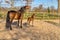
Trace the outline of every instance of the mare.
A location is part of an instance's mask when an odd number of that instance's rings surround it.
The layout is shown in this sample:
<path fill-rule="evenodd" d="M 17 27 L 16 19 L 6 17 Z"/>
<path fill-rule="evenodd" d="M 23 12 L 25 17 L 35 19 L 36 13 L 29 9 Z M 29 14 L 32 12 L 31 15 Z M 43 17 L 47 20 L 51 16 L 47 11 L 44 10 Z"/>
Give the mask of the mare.
<path fill-rule="evenodd" d="M 21 23 L 20 24 L 20 28 L 22 28 L 22 24 L 23 16 L 26 11 L 27 8 L 28 10 L 29 6 L 24 6 L 22 7 L 17 11 L 13 10 L 11 10 L 7 12 L 6 23 L 6 28 L 12 30 L 12 29 L 11 25 L 14 19 L 17 19 L 18 21 L 18 27 L 19 25 L 19 19 Z"/>

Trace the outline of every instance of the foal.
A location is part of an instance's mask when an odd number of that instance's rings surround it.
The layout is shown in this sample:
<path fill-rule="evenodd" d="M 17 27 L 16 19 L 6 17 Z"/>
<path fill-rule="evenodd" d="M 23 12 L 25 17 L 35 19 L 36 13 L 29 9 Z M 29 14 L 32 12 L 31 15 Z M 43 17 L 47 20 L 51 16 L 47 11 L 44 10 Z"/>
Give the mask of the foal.
<path fill-rule="evenodd" d="M 30 17 L 28 17 L 27 22 L 30 26 L 31 21 L 32 23 L 32 28 L 33 26 L 33 25 L 35 14 L 31 14 L 33 15 Z"/>

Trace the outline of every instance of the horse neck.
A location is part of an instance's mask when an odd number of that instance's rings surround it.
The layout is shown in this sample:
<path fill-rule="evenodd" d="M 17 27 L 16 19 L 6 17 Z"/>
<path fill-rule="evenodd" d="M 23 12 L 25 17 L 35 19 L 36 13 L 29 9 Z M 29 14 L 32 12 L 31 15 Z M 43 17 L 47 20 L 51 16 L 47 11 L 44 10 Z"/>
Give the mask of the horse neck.
<path fill-rule="evenodd" d="M 18 14 L 23 14 L 25 12 L 22 10 L 17 11 L 20 13 Z"/>
<path fill-rule="evenodd" d="M 32 15 L 31 18 L 34 18 L 34 15 Z"/>
<path fill-rule="evenodd" d="M 23 6 L 19 11 L 23 13 L 24 13 L 25 8 L 24 10 Z"/>

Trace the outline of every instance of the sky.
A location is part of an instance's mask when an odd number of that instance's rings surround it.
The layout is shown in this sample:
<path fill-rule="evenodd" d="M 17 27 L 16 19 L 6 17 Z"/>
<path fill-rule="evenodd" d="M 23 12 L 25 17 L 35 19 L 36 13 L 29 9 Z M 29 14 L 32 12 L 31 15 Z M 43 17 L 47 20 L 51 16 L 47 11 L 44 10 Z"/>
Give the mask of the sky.
<path fill-rule="evenodd" d="M 31 8 L 36 7 L 37 7 L 41 4 L 44 5 L 42 6 L 46 8 L 49 7 L 54 6 L 56 10 L 58 6 L 58 4 L 57 0 L 34 0 L 31 5 L 33 7 Z M 25 5 L 26 2 L 23 2 L 19 0 L 15 0 L 14 6 L 21 6 Z M 6 7 L 10 7 L 10 4 L 9 6 L 7 2 L 6 4 L 4 0 L 0 0 L 1 1 L 2 1 L 0 5 L 1 6 Z"/>

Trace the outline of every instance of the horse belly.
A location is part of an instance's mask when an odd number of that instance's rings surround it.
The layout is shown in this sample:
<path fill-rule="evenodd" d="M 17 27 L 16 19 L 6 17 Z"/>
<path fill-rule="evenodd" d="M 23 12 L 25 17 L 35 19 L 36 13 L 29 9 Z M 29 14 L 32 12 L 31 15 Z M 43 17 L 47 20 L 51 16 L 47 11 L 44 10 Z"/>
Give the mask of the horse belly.
<path fill-rule="evenodd" d="M 10 15 L 10 19 L 12 19 L 16 16 L 14 15 L 16 14 L 10 13 L 9 17 Z"/>
<path fill-rule="evenodd" d="M 18 19 L 20 17 L 18 16 L 20 15 L 16 14 L 14 19 Z"/>

